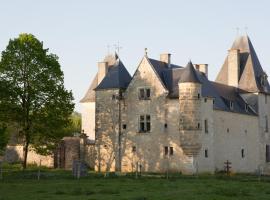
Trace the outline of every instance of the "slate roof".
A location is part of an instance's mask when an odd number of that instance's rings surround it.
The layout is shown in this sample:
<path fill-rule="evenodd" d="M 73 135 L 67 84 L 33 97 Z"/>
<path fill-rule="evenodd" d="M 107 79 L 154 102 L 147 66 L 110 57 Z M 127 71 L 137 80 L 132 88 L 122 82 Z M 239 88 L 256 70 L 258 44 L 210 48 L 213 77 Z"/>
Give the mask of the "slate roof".
<path fill-rule="evenodd" d="M 95 89 L 104 89 L 121 88 L 125 89 L 128 85 L 131 80 L 131 77 L 129 73 L 126 69 L 122 62 L 119 58 L 117 54 L 113 55 L 109 55 L 104 58 L 104 62 L 108 62 L 108 73 L 100 83 L 98 86 L 98 75 L 96 74 L 92 82 L 85 95 L 81 100 L 80 103 L 91 102 L 95 102 Z"/>
<path fill-rule="evenodd" d="M 109 68 L 108 72 L 104 78 L 100 83 L 94 90 L 107 89 L 117 88 L 126 89 L 131 80 L 131 77 L 129 73 L 119 58 L 118 58 L 115 64 Z"/>
<path fill-rule="evenodd" d="M 246 34 L 245 36 L 241 36 L 236 39 L 233 44 L 231 48 L 232 49 L 239 49 L 240 51 L 240 65 L 239 88 L 247 92 L 258 92 L 269 93 L 270 91 L 270 87 L 268 81 L 266 81 L 265 85 L 261 85 L 261 77 L 265 75 L 265 73 L 262 68 L 257 56 L 257 55 L 251 42 L 248 36 Z M 215 81 L 223 84 L 227 84 L 228 82 L 228 58 L 227 56 L 222 67 Z"/>
<path fill-rule="evenodd" d="M 238 89 L 224 84 L 219 84 L 215 82 L 209 81 L 205 74 L 196 70 L 190 61 L 185 68 L 176 65 L 172 65 L 171 64 L 172 68 L 168 68 L 163 62 L 149 58 L 149 60 L 166 87 L 169 92 L 168 98 L 179 98 L 179 93 L 178 82 L 193 82 L 202 84 L 202 97 L 210 97 L 214 98 L 215 103 L 214 104 L 214 109 L 226 111 L 252 115 L 257 115 L 249 106 L 246 112 L 245 106 L 245 102 L 239 94 Z M 230 109 L 230 101 L 232 101 L 234 105 L 233 110 Z"/>

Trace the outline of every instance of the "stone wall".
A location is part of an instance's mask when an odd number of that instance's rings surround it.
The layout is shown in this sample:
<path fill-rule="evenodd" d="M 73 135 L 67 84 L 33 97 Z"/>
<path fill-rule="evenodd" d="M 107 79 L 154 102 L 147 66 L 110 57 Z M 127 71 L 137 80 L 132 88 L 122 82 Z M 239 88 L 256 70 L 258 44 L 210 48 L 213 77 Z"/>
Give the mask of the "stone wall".
<path fill-rule="evenodd" d="M 214 110 L 214 142 L 215 164 L 215 168 L 218 170 L 224 170 L 224 161 L 229 160 L 232 164 L 232 171 L 237 172 L 255 172 L 258 167 L 260 158 L 259 145 L 258 121 L 258 117 L 242 114 Z M 244 156 L 242 159 L 241 150 L 244 149 Z"/>
<path fill-rule="evenodd" d="M 93 140 L 95 140 L 95 102 L 85 102 L 87 103 L 82 103 L 82 118 L 81 116 L 82 122 L 82 129 L 84 132 L 88 137 L 88 139 Z"/>
<path fill-rule="evenodd" d="M 20 162 L 24 161 L 23 160 L 23 146 L 21 145 L 18 145 L 14 146 L 7 146 L 4 157 L 4 161 L 11 163 Z M 35 151 L 31 150 L 28 153 L 27 163 L 30 164 L 34 164 L 39 165 L 41 160 L 41 164 L 42 166 L 53 167 L 54 165 L 54 161 L 53 156 L 43 156 L 36 153 Z"/>

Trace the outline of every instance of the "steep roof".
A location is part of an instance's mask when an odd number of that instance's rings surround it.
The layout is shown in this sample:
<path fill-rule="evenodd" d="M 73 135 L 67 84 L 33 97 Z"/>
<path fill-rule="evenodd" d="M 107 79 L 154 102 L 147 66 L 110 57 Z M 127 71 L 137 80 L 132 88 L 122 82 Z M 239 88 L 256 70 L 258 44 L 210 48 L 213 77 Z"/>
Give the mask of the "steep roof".
<path fill-rule="evenodd" d="M 119 88 L 126 89 L 131 80 L 131 77 L 129 73 L 119 58 L 118 58 L 114 65 L 109 68 L 108 72 L 104 78 L 96 88 L 96 90 L 105 89 Z"/>
<path fill-rule="evenodd" d="M 95 93 L 94 89 L 97 87 L 98 83 L 98 75 L 96 74 L 92 82 L 85 95 L 80 101 L 80 103 L 93 102 L 95 102 Z"/>
<path fill-rule="evenodd" d="M 104 59 L 103 61 L 108 63 L 108 72 L 107 74 L 101 82 L 102 83 L 98 84 L 98 75 L 96 74 L 92 82 L 85 95 L 81 100 L 80 103 L 91 102 L 95 102 L 95 89 L 99 89 L 120 88 L 126 88 L 129 83 L 131 79 L 130 75 L 116 53 L 113 55 L 107 55 Z"/>
<path fill-rule="evenodd" d="M 179 81 L 182 82 L 188 82 L 197 83 L 201 83 L 198 77 L 193 65 L 191 61 L 189 61 L 189 63 L 187 65 L 184 69 L 181 77 Z"/>
<path fill-rule="evenodd" d="M 251 42 L 248 36 L 246 34 L 245 36 L 241 36 L 236 39 L 233 44 L 231 48 L 232 49 L 239 49 L 240 51 L 240 67 L 239 84 L 239 88 L 248 92 L 265 92 L 269 93 L 270 91 L 270 87 L 268 81 L 266 81 L 264 85 L 261 84 L 261 80 L 265 73 L 262 68 L 257 56 L 257 55 Z M 228 58 L 227 56 L 222 67 L 216 79 L 216 82 L 218 82 L 222 84 L 227 84 L 228 82 Z"/>

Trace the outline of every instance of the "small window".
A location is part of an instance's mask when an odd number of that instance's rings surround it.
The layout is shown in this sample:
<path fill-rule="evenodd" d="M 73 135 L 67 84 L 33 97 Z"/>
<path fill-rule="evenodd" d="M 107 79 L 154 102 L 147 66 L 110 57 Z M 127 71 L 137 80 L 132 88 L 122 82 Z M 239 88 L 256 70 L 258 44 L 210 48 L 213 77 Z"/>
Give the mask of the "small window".
<path fill-rule="evenodd" d="M 230 101 L 230 110 L 233 110 L 234 106 L 232 101 Z"/>
<path fill-rule="evenodd" d="M 167 128 L 168 126 L 166 122 L 164 125 L 164 128 Z"/>
<path fill-rule="evenodd" d="M 205 118 L 204 123 L 205 133 L 208 133 L 208 120 L 206 119 Z"/>
<path fill-rule="evenodd" d="M 198 93 L 198 99 L 200 99 L 200 93 Z"/>
<path fill-rule="evenodd" d="M 206 154 L 204 155 L 206 159 L 207 157 L 208 159 L 208 149 L 205 149 L 204 153 Z"/>
<path fill-rule="evenodd" d="M 266 145 L 266 162 L 270 162 L 270 146 L 268 145 Z"/>
<path fill-rule="evenodd" d="M 245 156 L 245 154 L 244 149 L 241 149 L 241 157 L 244 158 Z"/>
<path fill-rule="evenodd" d="M 245 103 L 245 111 L 248 112 L 248 104 Z"/>
<path fill-rule="evenodd" d="M 200 129 L 200 123 L 198 123 L 197 126 L 198 129 Z"/>
<path fill-rule="evenodd" d="M 227 133 L 229 133 L 229 128 L 227 128 Z"/>
<path fill-rule="evenodd" d="M 204 102 L 207 102 L 207 98 L 204 98 Z"/>
<path fill-rule="evenodd" d="M 173 155 L 174 151 L 173 153 L 173 147 L 170 147 L 170 155 Z"/>
<path fill-rule="evenodd" d="M 136 152 L 136 146 L 132 146 L 132 151 L 133 153 Z"/>
<path fill-rule="evenodd" d="M 213 106 L 215 104 L 215 100 L 213 98 Z"/>
<path fill-rule="evenodd" d="M 127 127 L 127 125 L 125 124 L 123 124 L 122 128 L 125 130 Z"/>
<path fill-rule="evenodd" d="M 142 88 L 140 89 L 139 90 L 139 99 L 142 100 L 146 100 L 150 99 L 151 94 L 151 90 L 148 88 Z"/>
<path fill-rule="evenodd" d="M 150 115 L 141 115 L 139 119 L 140 120 L 139 123 L 139 131 L 142 132 L 150 132 L 151 128 L 151 119 Z"/>
<path fill-rule="evenodd" d="M 167 156 L 168 154 L 168 146 L 165 146 L 164 149 L 164 155 Z"/>

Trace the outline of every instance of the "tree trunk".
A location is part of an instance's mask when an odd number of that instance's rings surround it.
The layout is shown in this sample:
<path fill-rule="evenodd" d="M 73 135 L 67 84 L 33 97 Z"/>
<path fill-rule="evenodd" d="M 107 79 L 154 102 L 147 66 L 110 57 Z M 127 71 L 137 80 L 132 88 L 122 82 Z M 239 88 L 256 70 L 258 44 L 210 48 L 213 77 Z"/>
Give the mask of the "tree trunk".
<path fill-rule="evenodd" d="M 27 161 L 28 151 L 29 143 L 28 140 L 25 144 L 24 149 L 24 156 L 23 165 L 23 169 L 26 169 L 27 165 Z"/>

